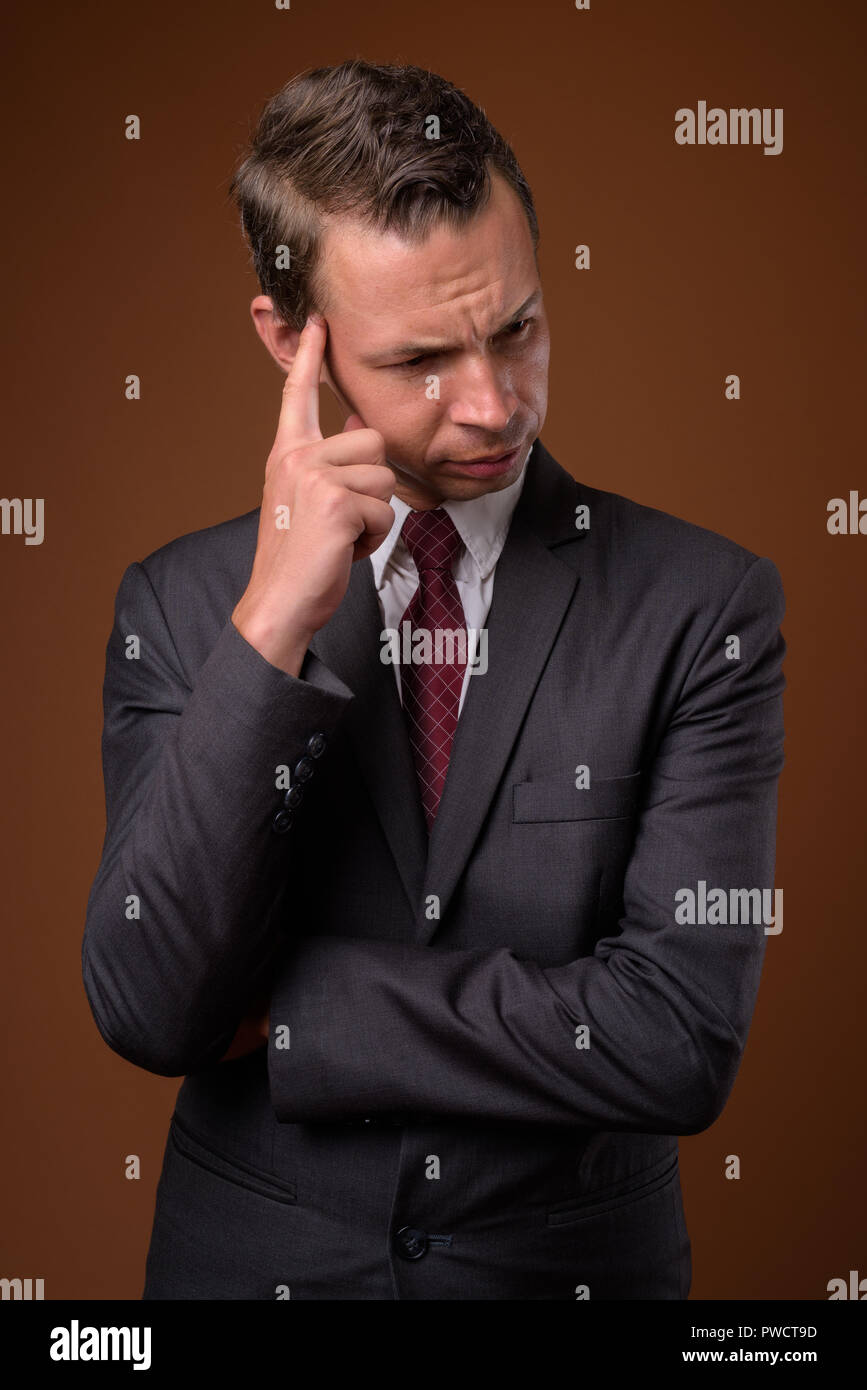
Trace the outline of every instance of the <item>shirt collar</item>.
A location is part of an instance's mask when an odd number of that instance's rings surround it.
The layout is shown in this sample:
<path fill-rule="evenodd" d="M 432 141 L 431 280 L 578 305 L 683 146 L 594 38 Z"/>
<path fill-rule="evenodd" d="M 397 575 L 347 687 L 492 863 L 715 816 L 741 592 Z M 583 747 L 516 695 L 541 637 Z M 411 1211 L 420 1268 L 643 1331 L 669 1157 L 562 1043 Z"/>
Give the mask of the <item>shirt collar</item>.
<path fill-rule="evenodd" d="M 531 445 L 518 478 L 507 488 L 484 494 L 474 499 L 446 500 L 441 505 L 452 520 L 465 546 L 456 568 L 456 577 L 472 577 L 470 565 L 483 581 L 496 565 L 506 538 L 514 509 L 520 496 L 526 474 Z M 389 500 L 395 514 L 394 522 L 387 536 L 370 556 L 376 588 L 381 589 L 389 561 L 396 568 L 414 569 L 414 565 L 401 536 L 402 527 L 411 507 L 393 494 Z"/>

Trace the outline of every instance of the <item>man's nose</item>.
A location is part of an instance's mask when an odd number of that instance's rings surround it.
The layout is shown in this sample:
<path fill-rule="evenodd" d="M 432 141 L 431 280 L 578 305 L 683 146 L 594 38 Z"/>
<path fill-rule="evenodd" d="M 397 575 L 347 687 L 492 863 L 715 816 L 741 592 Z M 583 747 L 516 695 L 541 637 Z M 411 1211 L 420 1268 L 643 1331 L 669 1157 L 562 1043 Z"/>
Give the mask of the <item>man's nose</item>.
<path fill-rule="evenodd" d="M 508 424 L 517 406 L 517 398 L 492 362 L 486 357 L 478 356 L 470 359 L 459 366 L 450 384 L 449 418 L 452 423 L 475 426 L 491 433 L 501 432 Z"/>

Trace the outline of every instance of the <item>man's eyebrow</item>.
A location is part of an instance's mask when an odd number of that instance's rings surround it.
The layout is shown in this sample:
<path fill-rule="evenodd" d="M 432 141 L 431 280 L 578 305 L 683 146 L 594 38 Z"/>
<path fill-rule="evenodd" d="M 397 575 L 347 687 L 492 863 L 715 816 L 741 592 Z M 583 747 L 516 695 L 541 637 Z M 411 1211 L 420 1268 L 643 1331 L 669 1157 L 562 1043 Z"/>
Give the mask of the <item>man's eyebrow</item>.
<path fill-rule="evenodd" d="M 392 360 L 437 354 L 449 350 L 448 345 L 441 342 L 405 342 L 360 358 L 363 364 L 370 365 L 378 365 Z M 506 319 L 494 332 L 500 332 L 522 316 L 541 297 L 542 291 L 539 286 Z"/>

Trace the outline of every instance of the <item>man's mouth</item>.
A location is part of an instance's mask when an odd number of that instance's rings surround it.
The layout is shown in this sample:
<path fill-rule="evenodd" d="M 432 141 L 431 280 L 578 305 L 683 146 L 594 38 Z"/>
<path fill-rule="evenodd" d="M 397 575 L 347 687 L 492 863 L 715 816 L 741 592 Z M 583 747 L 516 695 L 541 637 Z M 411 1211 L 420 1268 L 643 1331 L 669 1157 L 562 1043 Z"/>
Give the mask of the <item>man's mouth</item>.
<path fill-rule="evenodd" d="M 513 465 L 518 451 L 517 446 L 507 453 L 498 455 L 478 456 L 474 458 L 462 460 L 454 459 L 446 460 L 443 465 L 446 469 L 456 469 L 468 472 L 477 476 L 493 476 L 507 471 Z"/>

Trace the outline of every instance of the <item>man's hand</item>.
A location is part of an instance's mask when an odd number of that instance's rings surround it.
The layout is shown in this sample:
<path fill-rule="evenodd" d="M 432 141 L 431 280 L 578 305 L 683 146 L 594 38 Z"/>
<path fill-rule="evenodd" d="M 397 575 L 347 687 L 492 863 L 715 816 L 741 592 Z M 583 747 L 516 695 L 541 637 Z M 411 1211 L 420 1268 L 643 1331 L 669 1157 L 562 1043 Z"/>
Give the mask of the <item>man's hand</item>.
<path fill-rule="evenodd" d="M 310 638 L 330 619 L 346 592 L 352 563 L 371 554 L 386 536 L 395 518 L 389 502 L 397 478 L 385 462 L 385 440 L 377 430 L 366 428 L 359 415 L 350 414 L 340 434 L 324 439 L 320 431 L 318 387 L 328 329 L 324 319 L 310 318 L 301 333 L 298 350 L 285 382 L 276 438 L 267 462 L 255 558 L 248 587 L 231 615 L 239 633 L 273 665 L 298 676 Z M 289 529 L 277 526 L 288 507 Z"/>
<path fill-rule="evenodd" d="M 256 1050 L 269 1040 L 269 1015 L 267 1011 L 263 1014 L 251 1014 L 244 1018 L 238 1028 L 229 1048 L 220 1061 L 231 1060 Z"/>

